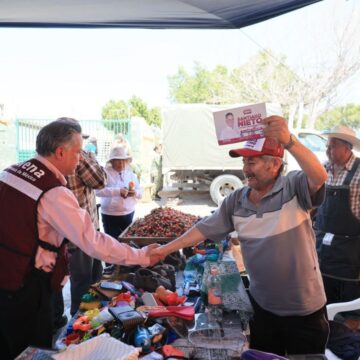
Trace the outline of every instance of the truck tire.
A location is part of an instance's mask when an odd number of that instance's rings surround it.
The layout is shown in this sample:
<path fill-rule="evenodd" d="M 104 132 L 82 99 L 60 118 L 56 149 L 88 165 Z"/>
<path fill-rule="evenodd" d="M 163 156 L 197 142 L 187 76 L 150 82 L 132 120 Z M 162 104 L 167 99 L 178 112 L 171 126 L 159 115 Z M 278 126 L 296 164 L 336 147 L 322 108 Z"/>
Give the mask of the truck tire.
<path fill-rule="evenodd" d="M 232 192 L 237 189 L 243 187 L 243 183 L 237 176 L 228 174 L 224 174 L 216 177 L 212 182 L 210 186 L 210 194 L 211 198 L 215 204 L 220 205 L 224 198 Z"/>

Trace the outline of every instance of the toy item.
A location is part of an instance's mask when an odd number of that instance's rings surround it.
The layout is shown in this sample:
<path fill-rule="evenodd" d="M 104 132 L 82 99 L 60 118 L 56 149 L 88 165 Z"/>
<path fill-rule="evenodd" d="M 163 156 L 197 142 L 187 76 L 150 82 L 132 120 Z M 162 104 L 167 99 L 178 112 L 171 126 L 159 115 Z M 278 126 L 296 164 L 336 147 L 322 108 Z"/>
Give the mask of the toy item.
<path fill-rule="evenodd" d="M 95 317 L 99 315 L 100 311 L 99 309 L 92 309 L 94 310 L 90 310 L 86 311 L 84 315 L 88 317 L 90 319 L 88 320 L 92 320 Z"/>
<path fill-rule="evenodd" d="M 150 351 L 151 343 L 151 336 L 148 330 L 144 327 L 138 325 L 135 331 L 134 338 L 134 344 L 136 347 L 140 347 L 142 348 L 142 352 L 146 353 Z"/>
<path fill-rule="evenodd" d="M 68 346 L 72 344 L 78 344 L 80 342 L 80 338 L 79 334 L 75 333 L 73 333 L 69 335 L 65 338 L 65 342 L 66 346 Z"/>
<path fill-rule="evenodd" d="M 95 291 L 90 290 L 89 293 L 83 295 L 82 297 L 82 301 L 79 306 L 80 310 L 86 310 L 84 311 L 91 310 L 102 307 L 101 306 L 101 304 L 99 300 L 98 296 Z"/>
<path fill-rule="evenodd" d="M 194 308 L 191 306 L 141 306 L 137 308 L 137 311 L 143 312 L 148 314 L 149 317 L 160 317 L 175 316 L 181 318 L 185 320 L 193 320 L 195 313 Z"/>
<path fill-rule="evenodd" d="M 85 311 L 89 310 L 98 309 L 102 306 L 101 305 L 100 301 L 94 301 L 90 302 L 81 302 L 79 307 L 81 311 L 82 310 L 86 310 Z"/>
<path fill-rule="evenodd" d="M 158 299 L 166 305 L 178 305 L 183 304 L 186 300 L 186 296 L 178 296 L 177 291 L 173 292 L 164 288 L 163 286 L 159 286 L 156 290 L 155 295 Z"/>
<path fill-rule="evenodd" d="M 110 306 L 118 306 L 121 302 L 125 302 L 131 305 L 135 305 L 134 304 L 135 299 L 134 298 L 129 291 L 125 293 L 121 293 L 112 299 Z"/>
<path fill-rule="evenodd" d="M 164 335 L 166 331 L 165 327 L 157 323 L 156 322 L 154 325 L 148 328 L 148 330 L 151 336 L 151 342 L 154 346 L 156 348 L 161 347 L 161 346 L 160 342 L 164 339 Z"/>
<path fill-rule="evenodd" d="M 73 324 L 73 329 L 76 330 L 80 330 L 85 332 L 91 329 L 92 327 L 92 326 L 89 322 L 89 317 L 87 316 L 80 316 Z"/>
<path fill-rule="evenodd" d="M 92 302 L 98 300 L 98 298 L 97 294 L 91 291 L 90 292 L 83 295 L 82 298 L 82 302 Z"/>

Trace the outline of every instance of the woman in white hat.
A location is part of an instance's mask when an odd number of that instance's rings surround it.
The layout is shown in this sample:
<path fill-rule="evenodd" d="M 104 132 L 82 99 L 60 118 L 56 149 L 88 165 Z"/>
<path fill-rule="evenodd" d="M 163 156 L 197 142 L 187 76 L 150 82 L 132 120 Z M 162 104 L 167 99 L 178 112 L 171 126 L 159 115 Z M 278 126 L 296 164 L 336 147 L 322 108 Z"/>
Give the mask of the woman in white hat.
<path fill-rule="evenodd" d="M 101 198 L 101 212 L 104 231 L 113 237 L 118 238 L 122 231 L 131 224 L 134 216 L 136 201 L 142 197 L 142 189 L 140 188 L 139 181 L 129 165 L 132 159 L 128 152 L 127 148 L 123 146 L 116 146 L 111 149 L 107 165 L 105 169 L 108 181 L 106 187 L 100 190 L 96 190 L 96 195 Z"/>

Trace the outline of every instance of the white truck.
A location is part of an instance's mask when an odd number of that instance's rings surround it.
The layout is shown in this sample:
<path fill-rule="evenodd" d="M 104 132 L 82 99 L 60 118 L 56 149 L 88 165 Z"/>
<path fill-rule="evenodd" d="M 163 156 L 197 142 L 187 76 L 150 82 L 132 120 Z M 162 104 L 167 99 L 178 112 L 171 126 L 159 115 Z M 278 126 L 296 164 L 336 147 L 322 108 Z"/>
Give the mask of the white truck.
<path fill-rule="evenodd" d="M 213 115 L 213 111 L 218 111 L 226 107 L 217 107 L 201 104 L 187 104 L 183 105 L 175 105 L 164 108 L 162 112 L 162 127 L 163 159 L 162 170 L 164 177 L 164 188 L 160 196 L 171 196 L 172 192 L 177 194 L 183 192 L 209 192 L 212 200 L 218 205 L 225 196 L 244 185 L 245 178 L 242 168 L 242 160 L 238 158 L 231 158 L 228 153 L 230 149 L 240 147 L 242 144 L 218 145 Z M 300 130 L 294 131 L 300 140 L 319 156 L 321 160 L 325 160 L 325 152 L 326 140 L 314 131 Z M 289 163 L 285 171 L 294 170 L 297 166 L 296 162 L 286 151 L 285 160 Z"/>

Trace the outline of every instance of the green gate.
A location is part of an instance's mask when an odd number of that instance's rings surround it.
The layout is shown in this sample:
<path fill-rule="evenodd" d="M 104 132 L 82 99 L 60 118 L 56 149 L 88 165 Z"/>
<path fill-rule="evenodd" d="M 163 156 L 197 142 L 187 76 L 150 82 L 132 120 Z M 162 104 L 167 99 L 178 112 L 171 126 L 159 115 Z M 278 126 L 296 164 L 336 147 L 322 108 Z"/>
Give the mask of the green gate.
<path fill-rule="evenodd" d="M 96 139 L 97 143 L 98 153 L 97 157 L 100 163 L 105 163 L 108 157 L 110 149 L 113 145 L 117 137 L 123 136 L 132 146 L 131 131 L 131 123 L 130 119 L 123 119 L 121 120 L 80 120 L 79 122 L 82 128 L 82 132 Z M 36 155 L 36 138 L 41 128 L 54 120 L 44 119 L 15 119 L 16 131 L 16 145 L 17 161 L 20 162 L 25 161 Z"/>

